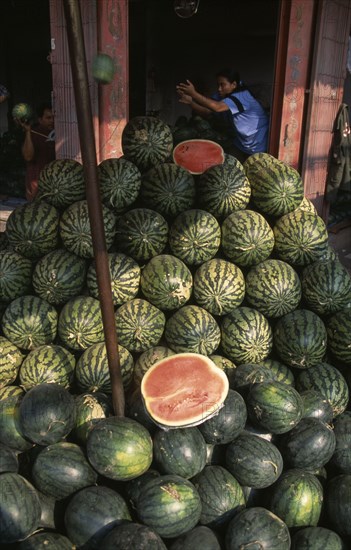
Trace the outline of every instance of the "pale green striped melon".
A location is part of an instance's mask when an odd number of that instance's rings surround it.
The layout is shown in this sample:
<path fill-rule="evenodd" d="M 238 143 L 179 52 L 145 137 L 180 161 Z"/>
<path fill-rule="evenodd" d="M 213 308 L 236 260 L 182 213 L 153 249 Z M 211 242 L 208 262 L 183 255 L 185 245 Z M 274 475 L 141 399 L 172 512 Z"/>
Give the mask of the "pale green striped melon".
<path fill-rule="evenodd" d="M 0 296 L 1 300 L 8 302 L 22 295 L 27 294 L 31 286 L 32 268 L 32 264 L 31 260 L 16 252 L 11 250 L 0 251 Z"/>
<path fill-rule="evenodd" d="M 165 346 L 159 345 L 161 346 L 154 346 L 142 353 L 138 358 L 135 363 L 134 368 L 134 382 L 138 387 L 141 383 L 142 379 L 144 375 L 148 370 L 151 366 L 161 359 L 169 356 L 174 355 L 175 352 L 169 348 Z"/>
<path fill-rule="evenodd" d="M 28 353 L 21 366 L 19 374 L 20 385 L 27 391 L 34 386 L 44 383 L 53 383 L 58 384 L 66 388 L 70 388 L 73 380 L 76 361 L 74 355 L 64 347 L 59 345 L 50 344 L 39 346 Z"/>
<path fill-rule="evenodd" d="M 135 202 L 138 196 L 141 184 L 141 173 L 137 166 L 132 162 L 124 158 L 109 158 L 102 161 L 98 166 L 98 176 L 102 203 L 116 212 L 123 212 Z"/>
<path fill-rule="evenodd" d="M 74 159 L 55 159 L 49 163 L 41 170 L 38 182 L 38 193 L 37 197 L 43 200 L 62 210 L 74 202 L 85 199 L 85 183 L 83 165 Z"/>
<path fill-rule="evenodd" d="M 9 340 L 3 336 L 0 335 L 0 388 L 10 385 L 14 383 L 16 379 L 22 362 L 24 358 L 24 356 L 19 348 Z"/>
<path fill-rule="evenodd" d="M 104 339 L 104 335 L 100 301 L 92 297 L 83 295 L 75 297 L 64 304 L 59 314 L 58 323 L 58 335 L 61 342 L 71 350 L 84 350 L 94 343 L 102 342 Z"/>

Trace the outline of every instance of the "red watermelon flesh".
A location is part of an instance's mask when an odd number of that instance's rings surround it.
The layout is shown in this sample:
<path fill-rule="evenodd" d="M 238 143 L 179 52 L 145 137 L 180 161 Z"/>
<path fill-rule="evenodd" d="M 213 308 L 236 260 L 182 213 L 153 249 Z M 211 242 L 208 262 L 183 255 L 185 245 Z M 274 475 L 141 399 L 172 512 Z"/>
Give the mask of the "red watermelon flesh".
<path fill-rule="evenodd" d="M 163 427 L 182 427 L 198 425 L 217 413 L 223 404 L 229 390 L 229 383 L 225 372 L 206 356 L 194 353 L 180 353 L 162 359 L 155 363 L 144 375 L 141 385 L 141 391 L 146 410 L 156 423 Z"/>
<path fill-rule="evenodd" d="M 192 139 L 190 140 L 183 141 L 176 145 L 173 151 L 173 159 L 176 164 L 184 168 L 193 174 L 201 174 L 212 166 L 224 163 L 225 156 L 223 149 L 219 144 L 210 140 L 198 139 Z"/>

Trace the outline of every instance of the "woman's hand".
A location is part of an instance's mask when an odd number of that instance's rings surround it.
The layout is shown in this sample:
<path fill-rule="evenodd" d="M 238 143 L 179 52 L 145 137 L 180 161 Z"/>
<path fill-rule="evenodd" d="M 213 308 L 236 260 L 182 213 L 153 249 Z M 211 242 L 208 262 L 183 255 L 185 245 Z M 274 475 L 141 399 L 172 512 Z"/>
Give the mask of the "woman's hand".
<path fill-rule="evenodd" d="M 192 104 L 192 97 L 189 95 L 184 93 L 177 90 L 179 97 L 179 102 L 184 104 L 188 104 L 188 105 Z"/>
<path fill-rule="evenodd" d="M 191 97 L 193 97 L 194 94 L 196 94 L 196 90 L 193 84 L 188 80 L 187 79 L 186 83 L 182 83 L 178 84 L 176 88 L 178 93 L 181 92 Z"/>

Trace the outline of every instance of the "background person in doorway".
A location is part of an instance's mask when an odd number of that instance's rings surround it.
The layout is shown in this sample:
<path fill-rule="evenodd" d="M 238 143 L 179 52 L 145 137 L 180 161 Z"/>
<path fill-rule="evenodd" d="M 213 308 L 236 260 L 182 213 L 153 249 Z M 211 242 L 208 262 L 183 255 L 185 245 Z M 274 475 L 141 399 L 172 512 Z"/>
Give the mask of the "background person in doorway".
<path fill-rule="evenodd" d="M 249 156 L 254 153 L 267 151 L 269 120 L 268 114 L 259 102 L 242 82 L 238 73 L 231 69 L 223 69 L 217 73 L 217 92 L 210 99 L 198 92 L 193 84 L 188 80 L 184 83 L 179 83 L 176 88 L 181 103 L 190 105 L 194 113 L 209 119 L 213 128 L 221 133 L 225 134 L 227 138 L 223 145 L 225 151 L 237 157 L 242 162 Z"/>
<path fill-rule="evenodd" d="M 25 132 L 25 136 L 22 148 L 22 153 L 23 157 L 26 162 L 26 179 L 25 183 L 26 197 L 28 201 L 32 201 L 36 196 L 38 189 L 38 181 L 40 172 L 44 166 L 55 159 L 54 115 L 50 104 L 44 103 L 38 107 L 37 112 L 38 121 L 33 126 L 29 121 L 21 120 L 16 121 L 22 127 Z"/>

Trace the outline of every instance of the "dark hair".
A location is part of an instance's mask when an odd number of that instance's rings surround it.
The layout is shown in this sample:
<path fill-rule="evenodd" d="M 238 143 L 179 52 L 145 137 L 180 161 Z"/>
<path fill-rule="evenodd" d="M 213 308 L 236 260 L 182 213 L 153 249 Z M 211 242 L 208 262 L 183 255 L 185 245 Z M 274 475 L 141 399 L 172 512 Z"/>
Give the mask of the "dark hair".
<path fill-rule="evenodd" d="M 241 90 L 246 89 L 246 86 L 241 81 L 239 72 L 231 68 L 224 68 L 222 69 L 216 73 L 216 77 L 223 77 L 227 79 L 230 83 L 235 82 L 237 83 L 237 87 L 236 89 L 237 91 Z"/>
<path fill-rule="evenodd" d="M 37 106 L 36 109 L 36 113 L 38 117 L 39 118 L 40 118 L 44 115 L 44 111 L 47 110 L 52 110 L 52 106 L 50 102 L 43 102 Z"/>

